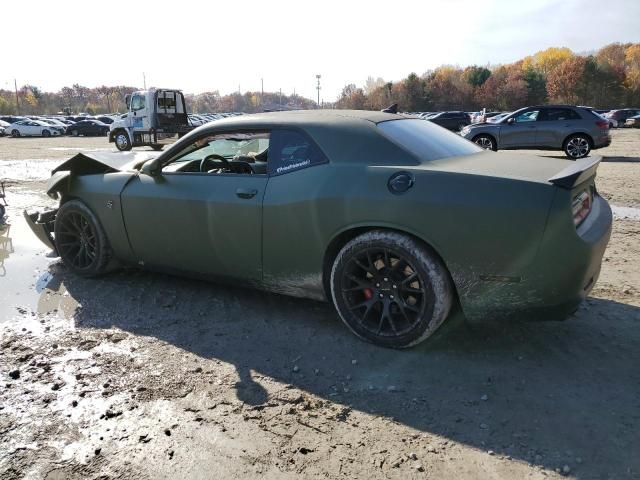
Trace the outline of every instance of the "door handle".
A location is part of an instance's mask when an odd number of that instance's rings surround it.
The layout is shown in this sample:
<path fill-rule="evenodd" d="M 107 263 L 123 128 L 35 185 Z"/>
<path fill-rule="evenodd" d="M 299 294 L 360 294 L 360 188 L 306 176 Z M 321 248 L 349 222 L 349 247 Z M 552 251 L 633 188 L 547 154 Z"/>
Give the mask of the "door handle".
<path fill-rule="evenodd" d="M 250 189 L 238 188 L 236 191 L 236 195 L 240 198 L 246 199 L 250 199 L 254 197 L 258 192 L 258 190 L 256 189 Z"/>

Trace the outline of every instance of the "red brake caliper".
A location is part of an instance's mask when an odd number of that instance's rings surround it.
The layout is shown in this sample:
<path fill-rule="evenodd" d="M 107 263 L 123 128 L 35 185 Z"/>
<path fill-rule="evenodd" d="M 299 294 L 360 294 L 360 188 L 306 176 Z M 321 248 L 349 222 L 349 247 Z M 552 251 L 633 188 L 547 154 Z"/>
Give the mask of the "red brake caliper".
<path fill-rule="evenodd" d="M 366 299 L 369 300 L 373 297 L 373 291 L 369 288 L 365 288 L 363 291 L 363 293 Z"/>

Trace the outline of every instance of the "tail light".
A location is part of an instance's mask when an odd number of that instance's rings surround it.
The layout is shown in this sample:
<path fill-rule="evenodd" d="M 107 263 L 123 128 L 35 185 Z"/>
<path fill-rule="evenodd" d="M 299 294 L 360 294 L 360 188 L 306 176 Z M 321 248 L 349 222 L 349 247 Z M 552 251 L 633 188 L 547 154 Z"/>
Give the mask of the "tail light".
<path fill-rule="evenodd" d="M 572 204 L 572 209 L 574 224 L 576 227 L 580 225 L 588 215 L 592 207 L 593 196 L 591 190 L 584 190 L 574 197 Z"/>
<path fill-rule="evenodd" d="M 606 121 L 596 121 L 596 126 L 603 129 L 608 129 L 609 127 L 609 123 Z"/>

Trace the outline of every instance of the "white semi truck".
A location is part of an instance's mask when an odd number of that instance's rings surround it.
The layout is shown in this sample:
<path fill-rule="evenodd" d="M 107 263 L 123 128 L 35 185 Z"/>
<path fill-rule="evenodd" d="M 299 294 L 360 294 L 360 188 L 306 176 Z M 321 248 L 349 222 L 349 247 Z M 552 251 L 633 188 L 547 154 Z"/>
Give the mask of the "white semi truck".
<path fill-rule="evenodd" d="M 181 91 L 172 89 L 160 89 L 152 88 L 148 90 L 134 92 L 124 97 L 129 111 L 122 115 L 110 125 L 109 141 L 114 142 L 119 150 L 126 151 L 138 146 L 150 146 L 155 150 L 161 150 L 165 144 L 173 143 L 177 139 L 194 128 L 189 125 L 184 97 Z"/>

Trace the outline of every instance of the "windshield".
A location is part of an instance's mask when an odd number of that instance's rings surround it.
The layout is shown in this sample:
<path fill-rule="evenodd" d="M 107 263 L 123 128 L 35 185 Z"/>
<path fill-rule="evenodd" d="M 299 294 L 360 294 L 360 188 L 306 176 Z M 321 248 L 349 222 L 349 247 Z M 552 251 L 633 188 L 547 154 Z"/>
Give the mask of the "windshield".
<path fill-rule="evenodd" d="M 430 161 L 444 158 L 478 153 L 484 151 L 475 144 L 463 138 L 458 135 L 428 121 L 415 119 L 404 119 L 383 122 L 378 124 L 378 128 L 391 140 L 407 150 L 423 161 Z"/>

